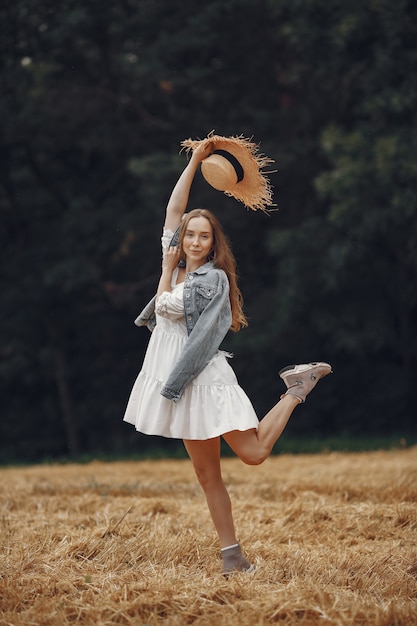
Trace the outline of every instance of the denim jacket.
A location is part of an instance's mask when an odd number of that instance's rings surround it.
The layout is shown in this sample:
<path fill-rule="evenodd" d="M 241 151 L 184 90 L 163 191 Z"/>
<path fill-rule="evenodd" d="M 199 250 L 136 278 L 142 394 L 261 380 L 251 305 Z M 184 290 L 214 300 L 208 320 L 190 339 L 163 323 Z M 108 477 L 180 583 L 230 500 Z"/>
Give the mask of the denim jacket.
<path fill-rule="evenodd" d="M 224 271 L 214 267 L 213 262 L 208 262 L 191 273 L 187 273 L 184 285 L 184 312 L 188 338 L 180 356 L 163 387 L 160 394 L 173 401 L 180 399 L 186 385 L 202 371 L 216 353 L 231 325 L 232 321 L 228 279 Z M 152 331 L 156 325 L 155 308 L 155 295 L 135 320 L 136 326 L 146 326 Z"/>

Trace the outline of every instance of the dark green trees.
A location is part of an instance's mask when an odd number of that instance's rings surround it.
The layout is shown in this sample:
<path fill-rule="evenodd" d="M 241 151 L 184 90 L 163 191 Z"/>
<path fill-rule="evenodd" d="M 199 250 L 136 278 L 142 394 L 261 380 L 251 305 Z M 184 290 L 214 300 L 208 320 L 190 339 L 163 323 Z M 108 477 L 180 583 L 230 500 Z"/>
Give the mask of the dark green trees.
<path fill-rule="evenodd" d="M 165 203 L 186 156 L 178 156 L 180 140 L 210 132 L 253 135 L 264 153 L 276 160 L 278 172 L 271 175 L 279 211 L 266 216 L 249 212 L 196 179 L 191 204 L 216 208 L 237 255 L 250 328 L 226 340 L 236 355 L 234 367 L 261 415 L 281 392 L 276 371 L 288 362 L 319 358 L 333 362 L 335 372 L 290 427 L 297 433 L 410 431 L 415 428 L 411 403 L 417 350 L 416 325 L 416 56 L 416 10 L 412 3 L 277 0 L 183 3 L 137 0 L 107 5 L 96 1 L 31 2 L 19 0 L 1 9 L 1 83 L 0 238 L 1 268 L 0 459 L 28 459 L 106 449 L 119 451 L 150 444 L 121 423 L 125 402 L 148 340 L 147 331 L 136 330 L 131 321 L 155 288 L 159 269 L 159 237 Z"/>

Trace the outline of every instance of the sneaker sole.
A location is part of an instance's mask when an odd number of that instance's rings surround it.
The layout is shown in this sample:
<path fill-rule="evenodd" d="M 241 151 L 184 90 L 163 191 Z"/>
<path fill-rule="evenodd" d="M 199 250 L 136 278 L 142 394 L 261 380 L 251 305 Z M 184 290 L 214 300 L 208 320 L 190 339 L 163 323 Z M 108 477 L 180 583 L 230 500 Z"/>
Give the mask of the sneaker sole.
<path fill-rule="evenodd" d="M 332 373 L 332 369 L 331 365 L 325 362 L 314 362 L 304 365 L 293 365 L 285 367 L 279 371 L 279 375 L 283 381 L 289 376 L 295 374 L 303 373 L 318 367 L 324 367 L 330 370 L 326 373 L 322 374 L 322 377 L 328 374 Z"/>
<path fill-rule="evenodd" d="M 226 578 L 227 578 L 236 574 L 241 574 L 243 573 L 247 574 L 251 574 L 255 572 L 256 570 L 256 566 L 252 565 L 247 569 L 245 570 L 233 570 L 230 572 L 222 572 L 222 575 Z"/>

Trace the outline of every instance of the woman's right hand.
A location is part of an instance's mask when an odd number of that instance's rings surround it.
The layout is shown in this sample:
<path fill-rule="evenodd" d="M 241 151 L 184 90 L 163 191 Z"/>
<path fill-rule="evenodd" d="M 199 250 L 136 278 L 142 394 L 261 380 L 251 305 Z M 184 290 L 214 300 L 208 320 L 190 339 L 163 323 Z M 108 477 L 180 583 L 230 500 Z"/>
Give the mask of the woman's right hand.
<path fill-rule="evenodd" d="M 215 148 L 212 142 L 206 142 L 208 143 L 203 143 L 198 146 L 193 152 L 191 158 L 199 163 L 211 155 Z"/>

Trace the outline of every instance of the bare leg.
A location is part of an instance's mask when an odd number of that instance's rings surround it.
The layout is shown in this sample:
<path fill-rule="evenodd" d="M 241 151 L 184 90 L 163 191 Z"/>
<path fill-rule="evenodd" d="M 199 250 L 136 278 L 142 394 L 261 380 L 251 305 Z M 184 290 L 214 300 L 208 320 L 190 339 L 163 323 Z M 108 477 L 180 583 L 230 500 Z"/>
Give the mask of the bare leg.
<path fill-rule="evenodd" d="M 198 479 L 204 491 L 211 516 L 218 535 L 222 550 L 223 574 L 227 576 L 235 571 L 253 571 L 253 567 L 243 554 L 236 538 L 229 495 L 222 479 L 220 464 L 220 437 L 213 439 L 200 441 L 192 440 L 185 440 L 184 444 L 191 459 Z"/>
<path fill-rule="evenodd" d="M 251 465 L 257 465 L 262 463 L 270 454 L 274 445 L 282 433 L 295 408 L 300 403 L 298 399 L 290 395 L 284 395 L 280 401 L 271 409 L 261 421 L 257 431 L 255 429 L 244 431 L 232 431 L 223 435 L 223 437 L 228 444 L 244 463 Z"/>
<path fill-rule="evenodd" d="M 192 463 L 199 482 L 205 494 L 209 510 L 220 541 L 221 548 L 226 547 L 237 543 L 234 525 L 230 498 L 222 478 L 220 463 L 220 437 L 203 441 L 191 440 L 185 440 L 184 444 Z"/>
<path fill-rule="evenodd" d="M 261 421 L 257 431 L 255 429 L 244 431 L 232 431 L 223 435 L 227 443 L 243 462 L 252 465 L 260 464 L 269 456 L 275 443 L 282 433 L 296 406 L 300 403 L 305 401 L 306 397 L 312 390 L 321 378 L 331 373 L 332 369 L 328 363 L 322 362 L 314 362 L 306 364 L 289 366 L 280 371 L 280 376 L 284 381 L 287 387 L 287 391 L 280 400 L 266 415 Z"/>
<path fill-rule="evenodd" d="M 253 465 L 261 464 L 269 455 L 275 443 L 282 433 L 296 406 L 303 401 L 319 379 L 331 371 L 330 365 L 321 363 L 314 363 L 301 366 L 292 366 L 281 371 L 286 374 L 281 376 L 287 386 L 287 392 L 261 421 L 258 428 L 245 431 L 232 431 L 222 436 L 243 462 Z M 230 498 L 222 478 L 220 463 L 220 437 L 206 440 L 184 440 L 185 447 L 192 461 L 198 480 L 205 494 L 210 513 L 220 541 L 225 576 L 234 571 L 252 571 L 253 568 L 242 554 L 236 538 Z"/>

